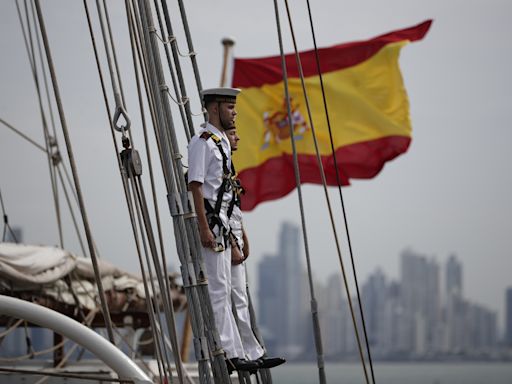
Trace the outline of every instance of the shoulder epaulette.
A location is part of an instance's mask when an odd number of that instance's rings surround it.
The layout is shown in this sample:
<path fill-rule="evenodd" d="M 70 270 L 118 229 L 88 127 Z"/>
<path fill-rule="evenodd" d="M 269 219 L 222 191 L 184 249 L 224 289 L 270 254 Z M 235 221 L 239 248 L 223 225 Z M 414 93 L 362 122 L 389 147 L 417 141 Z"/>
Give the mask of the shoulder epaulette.
<path fill-rule="evenodd" d="M 211 133 L 211 137 L 213 141 L 217 144 L 221 143 L 222 139 L 215 135 L 216 134 Z"/>
<path fill-rule="evenodd" d="M 205 139 L 203 140 L 207 140 L 213 135 L 212 133 L 208 131 L 204 131 L 200 136 L 200 138 Z"/>
<path fill-rule="evenodd" d="M 220 138 L 211 132 L 209 131 L 204 131 L 200 136 L 201 139 L 207 140 L 210 138 L 217 144 L 219 144 L 221 142 L 221 138 Z"/>

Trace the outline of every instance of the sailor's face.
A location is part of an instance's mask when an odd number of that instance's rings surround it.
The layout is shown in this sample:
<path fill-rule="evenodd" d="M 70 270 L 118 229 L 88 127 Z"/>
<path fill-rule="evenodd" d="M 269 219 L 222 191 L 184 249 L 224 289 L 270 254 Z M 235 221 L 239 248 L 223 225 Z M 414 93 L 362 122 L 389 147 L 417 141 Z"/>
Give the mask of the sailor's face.
<path fill-rule="evenodd" d="M 221 122 L 224 127 L 224 129 L 228 129 L 234 127 L 235 123 L 235 118 L 237 114 L 235 106 L 235 103 L 230 103 L 222 102 L 224 103 L 220 103 L 219 110 L 219 115 Z"/>
<path fill-rule="evenodd" d="M 231 146 L 231 150 L 235 152 L 238 148 L 238 142 L 240 139 L 240 138 L 237 134 L 237 132 L 236 127 L 235 129 L 231 129 L 227 131 L 226 132 L 227 136 Z"/>

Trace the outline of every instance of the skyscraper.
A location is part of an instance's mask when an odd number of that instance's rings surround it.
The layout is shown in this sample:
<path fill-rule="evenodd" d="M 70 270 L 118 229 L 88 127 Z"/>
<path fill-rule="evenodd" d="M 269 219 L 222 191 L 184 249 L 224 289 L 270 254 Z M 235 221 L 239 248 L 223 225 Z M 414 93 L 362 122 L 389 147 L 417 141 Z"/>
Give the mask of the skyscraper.
<path fill-rule="evenodd" d="M 334 274 L 328 277 L 327 284 L 323 290 L 315 289 L 319 302 L 320 322 L 322 331 L 324 351 L 326 356 L 333 357 L 344 352 L 343 347 L 346 343 L 346 339 L 347 335 L 345 331 L 344 316 L 346 311 L 342 311 L 346 306 L 343 294 L 342 281 L 340 275 Z"/>
<path fill-rule="evenodd" d="M 419 355 L 432 352 L 436 349 L 435 342 L 435 336 L 440 316 L 439 275 L 439 266 L 435 260 L 431 260 L 410 250 L 404 250 L 401 255 L 401 280 L 403 305 L 405 310 L 404 327 L 407 331 L 403 338 L 405 348 L 409 348 Z"/>
<path fill-rule="evenodd" d="M 385 307 L 387 299 L 388 284 L 386 278 L 381 269 L 377 269 L 374 273 L 371 274 L 368 280 L 362 287 L 362 300 L 366 327 L 369 340 L 371 346 L 382 344 L 380 341 L 384 334 L 382 326 L 385 324 L 380 320 L 384 318 Z"/>
<path fill-rule="evenodd" d="M 287 222 L 282 224 L 279 236 L 279 248 L 276 256 L 266 255 L 259 266 L 258 286 L 259 314 L 259 323 L 267 337 L 271 339 L 271 343 L 266 340 L 269 349 L 274 353 L 282 353 L 291 357 L 301 354 L 304 344 L 304 319 L 306 315 L 304 311 L 303 278 L 303 270 L 300 260 L 301 252 L 299 227 Z M 275 349 L 271 349 L 274 344 Z"/>
<path fill-rule="evenodd" d="M 281 309 L 283 299 L 280 294 L 281 286 L 280 277 L 275 276 L 280 273 L 281 267 L 280 261 L 278 257 L 270 255 L 265 255 L 260 263 L 258 267 L 258 315 L 258 325 L 262 334 L 267 349 L 272 353 L 276 353 L 277 348 L 281 341 L 279 336 L 282 332 L 283 328 L 285 324 L 280 320 L 282 316 L 277 316 Z"/>
<path fill-rule="evenodd" d="M 462 296 L 462 291 L 463 287 L 462 282 L 462 266 L 458 260 L 455 254 L 451 254 L 446 264 L 446 278 L 445 283 L 447 296 L 453 295 Z"/>
<path fill-rule="evenodd" d="M 446 304 L 446 332 L 445 349 L 449 352 L 454 352 L 459 351 L 465 347 L 466 324 L 465 317 L 465 313 L 467 305 L 464 300 L 462 294 L 463 289 L 462 280 L 462 265 L 457 259 L 456 255 L 451 254 L 447 262 L 445 268 L 445 282 Z"/>

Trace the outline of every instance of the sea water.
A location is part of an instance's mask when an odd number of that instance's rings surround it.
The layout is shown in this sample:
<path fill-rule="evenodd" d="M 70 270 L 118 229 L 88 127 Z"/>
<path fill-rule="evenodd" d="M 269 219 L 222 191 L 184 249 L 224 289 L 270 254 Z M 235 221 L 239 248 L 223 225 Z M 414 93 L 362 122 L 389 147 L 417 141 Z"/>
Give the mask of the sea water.
<path fill-rule="evenodd" d="M 374 363 L 375 384 L 512 384 L 512 363 L 508 362 L 490 363 L 486 362 L 436 363 Z M 273 384 L 310 384 L 319 383 L 318 367 L 313 363 L 288 363 L 272 370 Z M 328 384 L 365 384 L 366 380 L 361 363 L 327 363 L 325 370 Z M 369 383 L 372 383 L 369 367 L 367 368 Z"/>

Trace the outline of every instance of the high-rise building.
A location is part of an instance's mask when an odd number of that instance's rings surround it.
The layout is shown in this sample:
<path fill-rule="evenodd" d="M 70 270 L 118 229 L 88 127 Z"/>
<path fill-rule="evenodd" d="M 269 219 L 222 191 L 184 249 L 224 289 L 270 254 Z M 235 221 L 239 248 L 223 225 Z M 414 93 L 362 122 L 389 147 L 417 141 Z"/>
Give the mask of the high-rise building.
<path fill-rule="evenodd" d="M 361 295 L 367 333 L 373 358 L 381 359 L 436 358 L 444 354 L 473 357 L 489 356 L 497 342 L 497 328 L 496 313 L 462 297 L 462 265 L 453 254 L 446 263 L 446 301 L 441 304 L 440 266 L 434 259 L 406 249 L 401 255 L 400 281 L 389 281 L 381 269 L 374 272 L 362 286 Z M 314 359 L 314 347 L 309 310 L 309 292 L 304 270 L 300 266 L 298 239 L 298 229 L 286 223 L 280 233 L 279 254 L 265 257 L 261 263 L 259 280 L 260 326 L 266 331 L 264 337 L 270 352 L 287 355 L 291 360 L 295 357 Z M 326 283 L 316 282 L 315 286 L 325 357 L 334 359 L 358 357 L 358 348 L 351 311 L 339 275 L 328 277 Z M 506 291 L 506 326 L 505 341 L 512 347 L 512 286 Z M 364 341 L 357 298 L 352 298 L 352 305 L 359 332 L 360 341 Z"/>
<path fill-rule="evenodd" d="M 452 254 L 448 259 L 445 266 L 445 300 L 446 316 L 445 320 L 446 326 L 444 350 L 450 353 L 457 353 L 466 348 L 465 346 L 467 331 L 466 329 L 467 325 L 465 312 L 467 308 L 467 304 L 463 298 L 462 273 L 462 265 L 457 259 L 456 255 Z"/>
<path fill-rule="evenodd" d="M 430 260 L 426 257 L 416 253 L 411 250 L 404 250 L 401 255 L 401 288 L 404 311 L 404 322 L 404 332 L 407 332 L 403 336 L 404 348 L 412 351 L 420 356 L 433 352 L 437 349 L 435 336 L 440 317 L 439 272 L 439 266 L 435 260 Z"/>
<path fill-rule="evenodd" d="M 512 347 L 512 287 L 508 287 L 506 291 L 506 296 L 505 301 L 506 299 L 505 308 L 505 342 L 507 346 Z"/>
<path fill-rule="evenodd" d="M 265 255 L 258 267 L 258 310 L 258 326 L 263 336 L 266 347 L 270 352 L 276 352 L 277 344 L 281 341 L 279 336 L 285 325 L 279 320 L 280 316 L 275 315 L 280 312 L 282 303 L 282 298 L 280 294 L 280 288 L 281 282 L 276 278 L 276 274 L 281 272 L 280 260 L 275 256 Z"/>
<path fill-rule="evenodd" d="M 446 294 L 447 296 L 452 295 L 456 295 L 461 298 L 463 292 L 462 275 L 462 265 L 457 259 L 456 254 L 450 255 L 446 264 L 446 281 L 445 279 Z"/>
<path fill-rule="evenodd" d="M 304 314 L 302 309 L 303 287 L 303 269 L 301 264 L 300 237 L 299 227 L 290 223 L 285 222 L 282 225 L 279 237 L 279 250 L 277 256 L 283 259 L 284 267 L 283 285 L 286 301 L 281 310 L 286 312 L 287 326 L 285 330 L 287 350 L 293 354 L 301 352 L 301 345 L 303 345 L 303 340 L 296 340 L 300 335 L 304 335 L 304 330 L 302 330 Z"/>
<path fill-rule="evenodd" d="M 381 269 L 377 269 L 373 274 L 371 274 L 367 281 L 363 286 L 361 291 L 364 317 L 365 319 L 365 323 L 370 346 L 382 345 L 381 340 L 384 336 L 383 322 L 380 320 L 384 318 L 388 292 L 388 284 L 385 276 Z"/>
<path fill-rule="evenodd" d="M 346 308 L 345 300 L 343 296 L 343 291 L 341 277 L 337 274 L 329 276 L 326 287 L 322 290 L 316 289 L 316 293 L 319 300 L 319 314 L 323 338 L 324 352 L 327 357 L 335 357 L 344 352 L 342 348 L 346 343 L 346 334 L 343 320 L 344 320 L 342 309 Z"/>
<path fill-rule="evenodd" d="M 382 355 L 403 355 L 409 352 L 408 350 L 404 349 L 404 345 L 407 345 L 405 338 L 407 334 L 404 330 L 403 326 L 407 327 L 407 323 L 405 319 L 406 314 L 403 307 L 403 302 L 401 298 L 401 287 L 399 283 L 395 282 L 391 282 L 388 287 L 384 313 L 383 317 L 380 321 L 382 322 L 382 335 L 379 340 L 380 344 L 379 348 Z"/>
<path fill-rule="evenodd" d="M 497 336 L 496 314 L 493 312 L 479 305 L 468 303 L 465 314 L 466 332 L 464 343 L 465 352 L 470 353 L 474 351 L 482 351 L 496 346 Z"/>
<path fill-rule="evenodd" d="M 304 350 L 305 318 L 304 307 L 303 270 L 300 260 L 301 253 L 299 228 L 291 223 L 283 223 L 279 236 L 279 247 L 277 255 L 264 257 L 259 266 L 258 286 L 259 316 L 259 324 L 267 338 L 266 343 L 269 350 L 275 353 L 281 353 L 291 357 L 300 355 Z"/>

